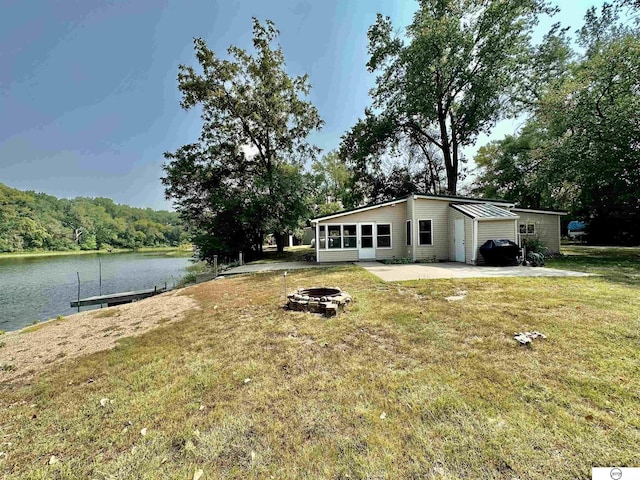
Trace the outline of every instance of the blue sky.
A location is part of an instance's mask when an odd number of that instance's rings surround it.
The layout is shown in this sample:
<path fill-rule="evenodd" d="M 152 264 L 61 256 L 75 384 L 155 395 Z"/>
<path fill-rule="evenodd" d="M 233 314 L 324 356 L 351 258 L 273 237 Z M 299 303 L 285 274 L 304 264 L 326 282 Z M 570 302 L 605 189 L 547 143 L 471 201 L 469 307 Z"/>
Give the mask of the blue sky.
<path fill-rule="evenodd" d="M 180 110 L 176 77 L 179 63 L 195 65 L 192 37 L 201 37 L 221 56 L 231 44 L 249 49 L 251 40 L 251 16 L 273 20 L 278 28 L 289 75 L 308 73 L 313 87 L 309 99 L 317 106 L 327 125 L 310 139 L 326 151 L 338 147 L 340 136 L 355 123 L 369 103 L 368 92 L 374 77 L 366 71 L 366 32 L 378 12 L 389 15 L 398 27 L 408 24 L 418 4 L 414 0 L 402 1 L 376 0 L 227 0 L 223 1 L 201 0 L 86 0 L 42 1 L 0 0 L 0 181 L 15 188 L 40 191 L 60 197 L 103 196 L 138 207 L 169 208 L 161 183 L 163 153 L 196 140 L 201 126 L 198 113 Z M 587 8 L 602 1 L 577 0 L 561 2 L 562 14 L 553 19 L 577 28 Z M 513 131 L 517 124 L 502 121 L 489 138 L 498 138 Z M 552 22 L 545 20 L 538 29 L 541 36 Z M 478 140 L 476 148 L 489 140 L 486 135 Z"/>

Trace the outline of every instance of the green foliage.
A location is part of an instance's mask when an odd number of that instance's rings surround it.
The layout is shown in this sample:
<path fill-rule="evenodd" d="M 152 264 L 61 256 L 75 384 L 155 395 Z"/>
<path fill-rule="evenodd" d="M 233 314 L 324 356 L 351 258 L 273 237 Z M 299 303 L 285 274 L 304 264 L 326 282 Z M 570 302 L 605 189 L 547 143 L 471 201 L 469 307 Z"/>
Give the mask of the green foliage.
<path fill-rule="evenodd" d="M 322 123 L 315 107 L 305 99 L 310 89 L 307 76 L 291 77 L 284 71 L 285 63 L 281 47 L 272 47 L 279 33 L 270 20 L 263 25 L 253 18 L 253 54 L 232 45 L 228 50 L 229 60 L 220 59 L 200 38 L 194 40 L 196 56 L 203 72 L 198 74 L 193 67 L 180 65 L 178 78 L 184 109 L 203 107 L 203 124 L 199 141 L 164 155 L 170 161 L 164 165 L 166 176 L 162 179 L 168 196 L 176 199 L 177 208 L 189 226 L 193 239 L 203 257 L 209 259 L 215 254 L 236 254 L 240 249 L 250 258 L 261 251 L 264 235 L 272 232 L 281 251 L 286 236 L 308 219 L 312 185 L 311 178 L 303 173 L 303 165 L 314 157 L 319 149 L 305 141 L 309 133 L 320 128 Z"/>
<path fill-rule="evenodd" d="M 41 193 L 19 191 L 0 183 L 0 252 L 17 252 L 38 250 L 51 251 L 78 250 L 94 250 L 100 248 L 132 248 L 146 246 L 176 246 L 185 241 L 186 237 L 181 225 L 181 220 L 176 212 L 156 211 L 115 204 L 112 200 L 104 198 L 92 198 L 61 199 Z"/>
<path fill-rule="evenodd" d="M 414 263 L 413 259 L 409 257 L 403 257 L 395 258 L 395 257 L 391 259 L 385 259 L 381 260 L 381 263 L 386 264 L 409 264 Z"/>
<path fill-rule="evenodd" d="M 437 194 L 442 190 L 455 195 L 464 160 L 459 149 L 473 144 L 480 133 L 487 133 L 499 119 L 510 113 L 506 100 L 519 96 L 524 84 L 530 32 L 540 13 L 554 13 L 543 0 L 523 0 L 489 2 L 478 0 L 423 0 L 406 33 L 406 42 L 394 36 L 391 21 L 379 14 L 375 23 L 368 31 L 370 60 L 367 65 L 370 72 L 378 72 L 375 86 L 371 91 L 373 106 L 379 114 L 367 109 L 364 117 L 343 138 L 341 154 L 358 173 L 358 180 L 364 183 L 363 198 L 378 190 L 375 185 L 366 186 L 378 176 L 383 155 L 389 157 L 419 158 L 418 167 L 414 164 L 399 164 L 389 177 L 397 183 L 396 193 L 407 193 L 419 187 Z M 441 186 L 446 177 L 446 187 Z"/>
<path fill-rule="evenodd" d="M 529 237 L 522 240 L 522 244 L 526 247 L 526 251 L 539 254 L 546 255 L 548 248 L 545 242 L 537 236 Z"/>
<path fill-rule="evenodd" d="M 314 184 L 314 195 L 313 202 L 314 215 L 325 215 L 339 211 L 353 203 L 351 188 L 353 181 L 353 174 L 347 166 L 342 160 L 337 152 L 333 151 L 323 155 L 321 159 L 314 161 L 311 166 L 311 179 Z"/>
<path fill-rule="evenodd" d="M 500 196 L 519 202 L 526 207 L 568 208 L 575 218 L 582 218 L 589 222 L 589 241 L 594 243 L 636 245 L 640 240 L 640 127 L 638 119 L 640 108 L 640 29 L 638 24 L 620 20 L 621 6 L 605 4 L 599 12 L 593 7 L 588 11 L 583 28 L 578 33 L 578 42 L 585 51 L 582 55 L 566 54 L 566 41 L 552 35 L 546 38 L 552 44 L 547 50 L 550 58 L 558 60 L 557 76 L 538 82 L 538 94 L 532 97 L 529 121 L 518 136 L 511 136 L 482 148 L 475 159 L 481 170 L 475 192 L 490 196 Z"/>

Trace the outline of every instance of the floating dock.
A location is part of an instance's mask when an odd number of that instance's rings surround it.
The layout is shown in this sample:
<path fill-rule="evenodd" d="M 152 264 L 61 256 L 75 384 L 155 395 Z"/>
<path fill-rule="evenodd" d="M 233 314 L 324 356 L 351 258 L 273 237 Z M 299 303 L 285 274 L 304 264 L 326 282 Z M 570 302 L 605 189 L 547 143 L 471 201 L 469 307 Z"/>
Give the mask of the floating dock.
<path fill-rule="evenodd" d="M 136 301 L 166 292 L 167 288 L 159 288 L 155 287 L 151 289 L 103 295 L 84 298 L 70 303 L 72 307 L 78 307 L 93 305 L 107 304 L 107 306 L 114 306 L 129 303 Z"/>

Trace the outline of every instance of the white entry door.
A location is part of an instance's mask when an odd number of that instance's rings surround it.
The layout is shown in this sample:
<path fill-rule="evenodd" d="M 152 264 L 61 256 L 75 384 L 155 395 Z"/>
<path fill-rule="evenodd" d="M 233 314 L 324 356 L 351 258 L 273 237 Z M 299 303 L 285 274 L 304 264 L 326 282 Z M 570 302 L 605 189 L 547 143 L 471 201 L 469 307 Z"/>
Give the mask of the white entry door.
<path fill-rule="evenodd" d="M 465 262 L 465 244 L 464 239 L 465 235 L 464 228 L 464 219 L 454 219 L 454 234 L 455 256 L 455 262 Z"/>
<path fill-rule="evenodd" d="M 360 223 L 358 226 L 358 237 L 359 260 L 375 259 L 374 229 L 374 223 Z"/>

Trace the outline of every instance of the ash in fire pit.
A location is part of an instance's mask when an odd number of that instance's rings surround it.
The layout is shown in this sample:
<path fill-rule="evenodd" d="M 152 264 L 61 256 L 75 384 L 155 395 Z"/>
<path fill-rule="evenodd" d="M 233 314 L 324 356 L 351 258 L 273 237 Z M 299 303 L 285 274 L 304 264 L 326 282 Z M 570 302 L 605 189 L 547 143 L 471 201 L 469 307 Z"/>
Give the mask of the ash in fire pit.
<path fill-rule="evenodd" d="M 338 288 L 328 287 L 316 287 L 307 289 L 301 288 L 294 293 L 287 296 L 288 299 L 286 308 L 298 311 L 308 311 L 314 313 L 323 313 L 327 316 L 337 315 L 339 309 L 344 310 L 345 306 L 352 302 L 352 297 L 347 293 L 342 291 Z"/>

